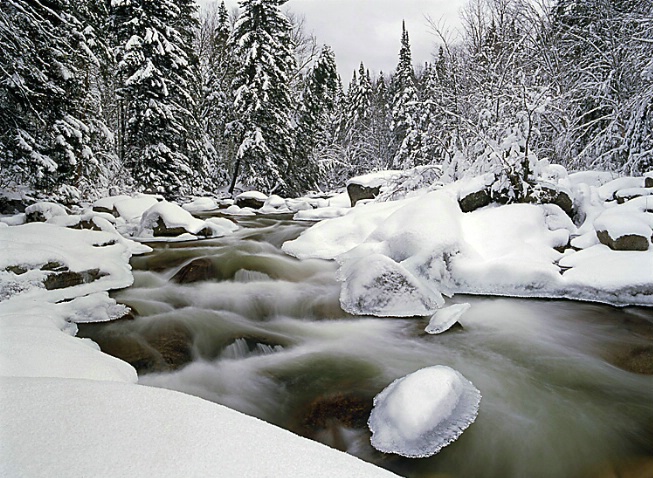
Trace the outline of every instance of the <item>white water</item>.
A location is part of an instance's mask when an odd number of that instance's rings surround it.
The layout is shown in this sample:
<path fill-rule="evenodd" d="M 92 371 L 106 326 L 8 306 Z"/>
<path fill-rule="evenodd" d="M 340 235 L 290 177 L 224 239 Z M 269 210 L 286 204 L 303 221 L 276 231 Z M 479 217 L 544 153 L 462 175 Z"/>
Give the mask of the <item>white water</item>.
<path fill-rule="evenodd" d="M 569 302 L 457 297 L 448 303 L 470 302 L 472 306 L 460 321 L 465 329 L 434 336 L 423 333 L 429 318 L 387 319 L 350 317 L 340 309 L 334 264 L 321 261 L 297 261 L 279 252 L 280 243 L 299 234 L 304 226 L 290 222 L 248 219 L 243 224 L 249 227 L 228 238 L 159 248 L 150 256 L 135 260 L 136 284 L 115 296 L 139 312 L 135 321 L 108 324 L 94 335 L 101 344 L 101 334 L 150 337 L 154 331 L 180 323 L 191 334 L 192 362 L 177 370 L 141 375 L 142 384 L 179 390 L 218 402 L 342 449 L 407 476 L 424 477 L 441 473 L 458 477 L 560 477 L 591 476 L 609 464 L 653 454 L 653 376 L 631 373 L 615 366 L 614 356 L 636 347 L 650 348 L 653 342 L 653 312 L 645 309 L 621 309 Z M 483 395 L 478 420 L 455 442 L 430 459 L 409 460 L 376 452 L 370 447 L 365 411 L 375 395 L 395 379 L 430 365 L 449 365 L 471 380 Z M 184 264 L 197 257 L 209 257 L 219 272 L 218 279 L 183 285 L 168 281 Z M 324 410 L 319 404 L 335 403 L 338 397 L 352 398 L 364 411 L 341 404 Z M 328 418 L 314 418 L 317 408 Z"/>

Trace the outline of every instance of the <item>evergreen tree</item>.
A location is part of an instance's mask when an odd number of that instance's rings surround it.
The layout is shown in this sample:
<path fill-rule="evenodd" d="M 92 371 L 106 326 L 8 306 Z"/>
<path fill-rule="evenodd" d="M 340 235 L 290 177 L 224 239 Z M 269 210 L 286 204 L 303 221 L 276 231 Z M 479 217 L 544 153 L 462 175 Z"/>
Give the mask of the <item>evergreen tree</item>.
<path fill-rule="evenodd" d="M 403 21 L 402 28 L 401 46 L 399 56 L 399 61 L 394 78 L 394 95 L 392 109 L 393 122 L 392 127 L 396 144 L 400 145 L 398 150 L 393 159 L 393 168 L 400 169 L 406 169 L 427 163 L 428 159 L 423 156 L 422 151 L 424 141 L 421 120 L 421 107 L 416 86 L 408 32 Z"/>
<path fill-rule="evenodd" d="M 319 160 L 318 156 L 333 144 L 337 118 L 335 114 L 340 86 L 334 55 L 330 47 L 324 45 L 315 64 L 308 74 L 306 85 L 302 99 L 297 124 L 297 133 L 294 160 L 290 173 L 293 177 L 293 183 L 299 185 L 304 189 L 315 188 L 320 181 Z"/>
<path fill-rule="evenodd" d="M 87 123 L 88 117 L 96 113 L 87 107 L 87 92 L 84 72 L 93 59 L 82 25 L 74 15 L 68 1 L 50 1 L 4 0 L 0 5 L 0 162 L 3 180 L 21 182 L 48 189 L 64 183 L 78 185 L 89 164 L 96 161 L 93 149 L 93 132 Z"/>
<path fill-rule="evenodd" d="M 175 196 L 187 191 L 191 179 L 204 165 L 206 153 L 200 129 L 193 115 L 194 103 L 190 90 L 193 79 L 193 57 L 189 55 L 195 21 L 193 16 L 195 7 L 189 0 L 121 0 L 112 2 L 120 87 L 117 94 L 123 103 L 122 146 L 122 156 L 138 185 L 149 191 Z"/>
<path fill-rule="evenodd" d="M 284 0 L 241 0 L 241 12 L 232 35 L 232 44 L 240 63 L 233 85 L 235 93 L 234 108 L 236 119 L 230 126 L 229 130 L 238 148 L 230 190 L 234 190 L 237 180 L 241 175 L 243 183 L 266 192 L 292 190 L 298 185 L 286 184 L 286 176 L 289 172 L 293 149 L 293 129 L 290 117 L 293 105 L 289 87 L 289 75 L 295 68 L 290 39 L 291 26 L 279 8 Z"/>

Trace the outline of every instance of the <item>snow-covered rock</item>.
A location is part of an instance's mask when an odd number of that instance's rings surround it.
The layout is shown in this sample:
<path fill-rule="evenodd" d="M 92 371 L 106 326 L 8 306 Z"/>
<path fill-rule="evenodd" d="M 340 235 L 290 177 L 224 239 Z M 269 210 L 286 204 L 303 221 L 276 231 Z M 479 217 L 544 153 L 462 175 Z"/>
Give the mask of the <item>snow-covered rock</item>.
<path fill-rule="evenodd" d="M 349 195 L 351 207 L 354 207 L 358 201 L 375 198 L 380 194 L 382 187 L 386 185 L 391 179 L 399 173 L 398 171 L 382 171 L 354 177 L 348 180 L 346 184 L 348 196 Z"/>
<path fill-rule="evenodd" d="M 131 197 L 126 195 L 115 195 L 117 196 L 112 196 L 101 198 L 95 201 L 92 206 L 93 211 L 101 213 L 106 213 L 116 215 L 118 215 L 115 205 L 117 202 L 131 199 Z"/>
<path fill-rule="evenodd" d="M 161 201 L 156 203 L 144 212 L 141 219 L 138 235 L 140 237 L 178 236 L 187 233 L 195 235 L 207 236 L 211 234 L 211 230 L 204 221 L 194 217 L 186 210 L 176 204 L 165 201 Z"/>
<path fill-rule="evenodd" d="M 425 329 L 425 332 L 433 335 L 442 333 L 448 330 L 459 321 L 459 320 L 472 306 L 468 303 L 461 304 L 456 304 L 438 310 L 430 319 L 429 323 Z"/>
<path fill-rule="evenodd" d="M 215 199 L 207 197 L 196 197 L 191 202 L 183 204 L 181 207 L 187 211 L 192 213 L 205 212 L 213 211 L 219 208 L 218 202 Z"/>
<path fill-rule="evenodd" d="M 371 315 L 385 317 L 425 316 L 431 314 L 445 302 L 437 289 L 430 287 L 392 259 L 382 254 L 374 254 L 362 258 L 352 263 L 348 263 L 339 273 L 342 281 L 342 289 L 340 297 L 341 306 L 347 312 L 358 315 Z"/>
<path fill-rule="evenodd" d="M 386 453 L 393 453 L 412 458 L 427 457 L 437 453 L 444 447 L 456 440 L 476 419 L 481 398 L 480 392 L 460 373 L 448 367 L 442 366 L 434 366 L 419 370 L 405 377 L 396 380 L 375 397 L 374 404 L 368 423 L 372 436 L 371 443 L 377 449 Z"/>
<path fill-rule="evenodd" d="M 28 206 L 25 210 L 26 218 L 26 222 L 30 223 L 35 222 L 45 222 L 57 217 L 62 217 L 69 216 L 65 208 L 59 204 L 51 202 L 39 202 Z"/>
<path fill-rule="evenodd" d="M 140 222 L 142 215 L 150 208 L 156 204 L 162 199 L 158 196 L 148 195 L 138 195 L 134 197 L 115 201 L 113 206 L 120 217 L 121 217 L 128 223 L 136 223 Z"/>
<path fill-rule="evenodd" d="M 259 209 L 264 206 L 265 203 L 268 198 L 268 196 L 258 191 L 248 191 L 240 194 L 235 197 L 235 205 L 241 208 Z"/>

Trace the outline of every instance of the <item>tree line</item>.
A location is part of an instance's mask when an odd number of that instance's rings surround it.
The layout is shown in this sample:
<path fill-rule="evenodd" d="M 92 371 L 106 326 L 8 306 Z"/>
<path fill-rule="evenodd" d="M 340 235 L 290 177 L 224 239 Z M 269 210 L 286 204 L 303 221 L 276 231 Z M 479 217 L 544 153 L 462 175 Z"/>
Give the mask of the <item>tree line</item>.
<path fill-rule="evenodd" d="M 172 196 L 245 187 L 287 195 L 339 186 L 352 175 L 388 168 L 404 169 L 440 163 L 450 180 L 469 172 L 494 171 L 498 179 L 514 185 L 542 159 L 574 169 L 593 168 L 633 174 L 648 171 L 653 165 L 653 3 L 644 0 L 469 0 L 461 12 L 462 32 L 452 39 L 442 25 L 430 22 L 438 45 L 431 61 L 414 68 L 408 30 L 404 23 L 398 43 L 399 55 L 396 71 L 371 75 L 362 62 L 345 89 L 337 72 L 334 52 L 306 33 L 300 17 L 281 10 L 285 0 L 241 0 L 237 14 L 220 4 L 199 14 L 194 0 L 3 0 L 0 6 L 0 174 L 2 185 L 23 184 L 49 191 L 72 187 L 85 193 L 115 185 Z"/>

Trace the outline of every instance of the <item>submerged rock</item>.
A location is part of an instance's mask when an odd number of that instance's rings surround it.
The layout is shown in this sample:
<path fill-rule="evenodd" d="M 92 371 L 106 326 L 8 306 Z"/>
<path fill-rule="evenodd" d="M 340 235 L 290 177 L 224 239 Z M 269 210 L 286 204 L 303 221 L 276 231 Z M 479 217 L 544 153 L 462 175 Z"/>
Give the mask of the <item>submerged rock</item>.
<path fill-rule="evenodd" d="M 387 453 L 392 453 L 411 458 L 421 458 L 436 454 L 444 447 L 456 440 L 476 419 L 481 398 L 480 392 L 460 373 L 446 366 L 435 366 L 422 369 L 396 380 L 375 397 L 374 404 L 368 423 L 372 436 L 371 443 L 377 450 Z"/>
<path fill-rule="evenodd" d="M 217 272 L 212 261 L 207 258 L 198 258 L 185 265 L 172 277 L 172 281 L 179 284 L 188 284 L 196 282 L 211 280 L 216 277 Z"/>

